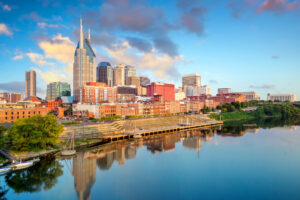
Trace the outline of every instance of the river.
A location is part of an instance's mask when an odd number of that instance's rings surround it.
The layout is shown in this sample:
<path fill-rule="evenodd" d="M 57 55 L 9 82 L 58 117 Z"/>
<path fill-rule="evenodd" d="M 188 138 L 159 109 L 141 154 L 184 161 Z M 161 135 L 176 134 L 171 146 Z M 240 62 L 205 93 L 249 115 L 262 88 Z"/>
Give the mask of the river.
<path fill-rule="evenodd" d="M 299 120 L 291 120 L 285 121 L 277 119 L 267 119 L 258 121 L 225 123 L 223 128 L 219 127 L 208 129 L 195 130 L 158 136 L 142 140 L 136 140 L 113 143 L 79 151 L 76 157 L 66 159 L 50 157 L 42 160 L 32 167 L 25 170 L 12 172 L 0 177 L 0 200 L 7 199 L 143 199 L 300 199 L 300 135 Z"/>

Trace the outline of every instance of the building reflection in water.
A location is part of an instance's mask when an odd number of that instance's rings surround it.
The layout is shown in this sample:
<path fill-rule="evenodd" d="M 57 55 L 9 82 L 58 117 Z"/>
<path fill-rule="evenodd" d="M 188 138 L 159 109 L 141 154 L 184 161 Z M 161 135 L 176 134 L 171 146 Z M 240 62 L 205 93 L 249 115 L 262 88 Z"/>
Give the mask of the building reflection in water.
<path fill-rule="evenodd" d="M 208 142 L 217 132 L 217 130 L 208 129 L 204 130 L 201 130 L 194 130 L 182 132 L 176 134 L 164 135 L 160 135 L 143 140 L 136 140 L 133 142 L 125 141 L 116 143 L 112 143 L 86 150 L 87 151 L 78 152 L 76 157 L 73 158 L 73 169 L 74 183 L 75 187 L 78 197 L 78 199 L 83 200 L 90 199 L 91 190 L 96 180 L 96 166 L 101 171 L 110 169 L 115 161 L 120 165 L 124 165 L 126 159 L 131 159 L 136 157 L 137 151 L 139 147 L 146 146 L 147 150 L 154 154 L 162 152 L 167 152 L 175 150 L 176 143 L 182 141 L 183 147 L 187 149 L 192 150 L 199 152 L 202 146 L 202 141 Z"/>

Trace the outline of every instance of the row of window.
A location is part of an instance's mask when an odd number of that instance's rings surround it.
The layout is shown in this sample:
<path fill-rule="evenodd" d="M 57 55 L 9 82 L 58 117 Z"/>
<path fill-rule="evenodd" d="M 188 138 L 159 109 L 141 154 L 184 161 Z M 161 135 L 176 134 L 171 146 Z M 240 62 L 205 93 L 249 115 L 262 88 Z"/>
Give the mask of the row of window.
<path fill-rule="evenodd" d="M 33 111 L 34 116 L 36 113 L 36 111 Z M 31 112 L 29 110 L 28 114 L 29 116 Z M 5 115 L 8 115 L 8 112 L 5 112 Z M 15 114 L 13 113 L 15 112 L 11 112 L 11 115 Z M 38 111 L 38 114 L 40 114 L 40 111 Z M 17 115 L 19 115 L 19 112 L 17 112 Z M 23 112 L 23 116 L 25 113 L 26 112 Z"/>

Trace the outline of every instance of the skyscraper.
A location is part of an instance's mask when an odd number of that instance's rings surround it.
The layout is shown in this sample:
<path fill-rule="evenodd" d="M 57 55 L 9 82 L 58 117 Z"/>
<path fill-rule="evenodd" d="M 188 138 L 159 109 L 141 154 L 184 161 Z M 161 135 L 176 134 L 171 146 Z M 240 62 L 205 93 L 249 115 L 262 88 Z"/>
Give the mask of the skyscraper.
<path fill-rule="evenodd" d="M 76 102 L 78 101 L 77 96 L 78 88 L 83 86 L 88 82 L 96 82 L 96 57 L 90 43 L 90 35 L 89 33 L 88 38 L 84 38 L 83 30 L 82 25 L 82 20 L 80 20 L 80 39 L 78 43 L 77 47 L 75 51 L 74 61 L 73 68 L 73 89 L 74 101 Z"/>
<path fill-rule="evenodd" d="M 52 82 L 47 85 L 47 95 L 46 99 L 49 100 L 53 100 L 57 98 L 57 97 L 66 96 L 71 96 L 71 91 L 70 84 L 69 84 L 65 82 Z"/>
<path fill-rule="evenodd" d="M 25 98 L 32 96 L 36 96 L 36 72 L 32 70 L 28 71 L 26 71 L 25 74 Z"/>
<path fill-rule="evenodd" d="M 125 65 L 123 64 L 117 64 L 119 65 L 115 67 L 114 70 L 114 86 L 124 86 L 125 84 Z"/>
<path fill-rule="evenodd" d="M 97 82 L 101 82 L 105 83 L 110 86 L 113 86 L 114 83 L 113 78 L 113 68 L 109 62 L 101 62 L 98 64 L 97 71 Z"/>
<path fill-rule="evenodd" d="M 148 87 L 146 86 L 150 84 L 150 79 L 147 77 L 140 77 L 140 85 L 143 87 Z"/>
<path fill-rule="evenodd" d="M 199 74 L 195 73 L 196 74 L 188 74 L 183 76 L 182 79 L 182 87 L 185 88 L 187 86 L 193 86 L 200 87 L 201 85 L 201 78 Z"/>
<path fill-rule="evenodd" d="M 125 84 L 127 85 L 128 84 L 127 81 L 128 77 L 136 77 L 136 71 L 135 67 L 128 65 L 126 65 L 125 68 Z"/>

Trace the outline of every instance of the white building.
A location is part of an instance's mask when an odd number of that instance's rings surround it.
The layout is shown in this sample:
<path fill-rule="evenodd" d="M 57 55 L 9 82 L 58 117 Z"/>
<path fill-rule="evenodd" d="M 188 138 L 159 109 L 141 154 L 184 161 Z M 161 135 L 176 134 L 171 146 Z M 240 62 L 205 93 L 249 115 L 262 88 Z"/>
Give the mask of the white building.
<path fill-rule="evenodd" d="M 182 77 L 182 87 L 185 88 L 187 86 L 191 86 L 200 87 L 201 85 L 201 78 L 199 74 L 195 73 L 196 74 L 187 74 Z"/>
<path fill-rule="evenodd" d="M 258 94 L 254 91 L 250 91 L 252 92 L 236 92 L 239 93 L 245 96 L 246 97 L 246 101 L 250 101 L 257 100 L 257 101 L 261 99 L 260 98 Z"/>
<path fill-rule="evenodd" d="M 218 94 L 223 94 L 232 93 L 232 92 L 231 88 L 218 88 Z"/>
<path fill-rule="evenodd" d="M 292 102 L 296 101 L 296 95 L 294 94 L 269 94 L 268 92 L 267 99 L 267 100 L 272 101 L 288 101 Z"/>
<path fill-rule="evenodd" d="M 175 95 L 175 99 L 176 101 L 180 101 L 186 98 L 186 94 L 183 92 L 176 92 Z"/>
<path fill-rule="evenodd" d="M 186 86 L 185 89 L 185 93 L 187 97 L 192 96 L 208 95 L 212 94 L 211 93 L 211 89 L 206 85 L 202 86 Z"/>

